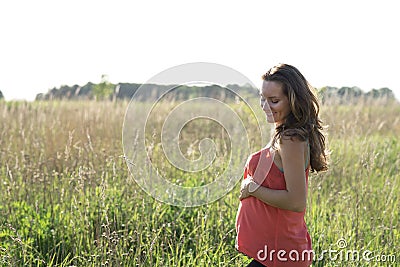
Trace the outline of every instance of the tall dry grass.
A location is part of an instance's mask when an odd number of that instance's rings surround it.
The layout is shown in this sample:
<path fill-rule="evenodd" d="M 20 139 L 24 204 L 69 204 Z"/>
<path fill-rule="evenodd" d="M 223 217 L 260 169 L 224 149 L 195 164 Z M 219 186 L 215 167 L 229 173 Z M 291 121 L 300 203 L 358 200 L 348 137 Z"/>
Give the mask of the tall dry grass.
<path fill-rule="evenodd" d="M 195 208 L 174 207 L 156 201 L 144 192 L 130 178 L 123 156 L 121 133 L 127 102 L 0 102 L 0 193 L 0 262 L 3 266 L 243 266 L 249 260 L 234 250 L 235 233 L 234 228 L 235 217 L 238 204 L 238 187 L 223 198 L 206 206 Z M 340 238 L 345 238 L 349 249 L 370 250 L 377 255 L 396 255 L 396 262 L 400 262 L 399 204 L 400 130 L 399 122 L 400 108 L 399 104 L 383 105 L 373 103 L 348 106 L 327 105 L 322 107 L 321 115 L 328 128 L 328 141 L 331 152 L 331 163 L 329 172 L 311 175 L 306 221 L 310 231 L 316 253 L 334 247 Z M 363 261 L 346 261 L 340 263 L 325 258 L 315 262 L 313 266 L 365 266 Z M 197 141 L 196 132 L 201 132 L 202 126 L 194 124 L 190 127 L 199 131 L 186 131 L 182 143 L 185 149 Z M 368 266 L 391 266 L 381 262 L 372 262 Z M 257 136 L 252 136 L 253 142 L 257 143 Z M 194 173 L 193 180 L 200 179 Z"/>

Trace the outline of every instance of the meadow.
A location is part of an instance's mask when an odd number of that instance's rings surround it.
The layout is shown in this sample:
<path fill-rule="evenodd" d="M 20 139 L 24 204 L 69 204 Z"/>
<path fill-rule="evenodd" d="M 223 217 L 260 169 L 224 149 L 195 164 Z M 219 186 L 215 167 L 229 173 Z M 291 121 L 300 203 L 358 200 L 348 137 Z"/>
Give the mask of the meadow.
<path fill-rule="evenodd" d="M 122 128 L 128 102 L 93 101 L 89 102 L 69 101 L 47 102 L 0 102 L 0 266 L 245 266 L 249 259 L 235 250 L 235 218 L 238 205 L 239 185 L 219 200 L 199 207 L 176 207 L 157 201 L 139 187 L 131 177 L 124 156 L 122 141 Z M 399 224 L 400 198 L 400 104 L 375 101 L 367 104 L 343 105 L 328 104 L 321 107 L 321 119 L 329 126 L 326 131 L 330 151 L 330 168 L 327 172 L 310 175 L 306 220 L 316 255 L 322 255 L 324 250 L 338 250 L 333 256 L 317 258 L 312 266 L 400 266 L 400 229 Z M 215 125 L 198 125 L 193 122 L 182 137 L 182 145 L 187 149 L 198 141 L 196 133 L 216 128 Z M 226 135 L 221 131 L 210 137 L 221 137 L 220 149 L 239 149 L 225 145 Z M 189 184 L 193 181 L 209 182 L 193 173 L 180 182 Z M 359 250 L 360 260 L 346 259 L 346 250 Z M 361 257 L 364 251 L 371 251 L 369 262 Z M 256 136 L 249 136 L 255 140 L 254 148 L 258 146 Z M 160 165 L 166 161 L 159 158 Z M 247 112 L 239 107 L 238 112 Z M 167 168 L 166 173 L 174 171 Z"/>

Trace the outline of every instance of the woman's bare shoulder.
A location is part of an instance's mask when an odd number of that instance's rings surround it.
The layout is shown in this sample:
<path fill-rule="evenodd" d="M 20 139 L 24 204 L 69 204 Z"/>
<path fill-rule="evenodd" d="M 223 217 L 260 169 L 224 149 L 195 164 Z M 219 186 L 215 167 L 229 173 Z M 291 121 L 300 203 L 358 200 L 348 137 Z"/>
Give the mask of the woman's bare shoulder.
<path fill-rule="evenodd" d="M 280 142 L 279 151 L 281 155 L 283 154 L 290 157 L 291 156 L 298 155 L 298 153 L 303 154 L 305 150 L 307 147 L 307 141 L 301 140 L 300 139 L 300 138 L 293 136 L 295 137 L 285 137 L 281 138 Z"/>

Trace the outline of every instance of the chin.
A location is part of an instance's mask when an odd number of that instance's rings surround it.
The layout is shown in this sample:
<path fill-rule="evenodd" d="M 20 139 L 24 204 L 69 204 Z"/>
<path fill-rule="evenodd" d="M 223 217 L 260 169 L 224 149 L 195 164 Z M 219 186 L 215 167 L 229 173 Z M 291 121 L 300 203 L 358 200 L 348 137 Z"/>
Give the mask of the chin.
<path fill-rule="evenodd" d="M 275 123 L 275 120 L 272 118 L 268 118 L 267 116 L 267 122 L 270 123 Z"/>

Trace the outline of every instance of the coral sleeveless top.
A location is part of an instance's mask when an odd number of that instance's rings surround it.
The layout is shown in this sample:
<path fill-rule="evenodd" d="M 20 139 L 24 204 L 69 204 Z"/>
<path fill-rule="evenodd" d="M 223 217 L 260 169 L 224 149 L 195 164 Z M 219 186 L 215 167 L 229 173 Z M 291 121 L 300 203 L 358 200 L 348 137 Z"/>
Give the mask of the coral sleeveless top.
<path fill-rule="evenodd" d="M 236 242 L 236 249 L 266 266 L 271 267 L 285 266 L 298 267 L 309 266 L 312 262 L 313 256 L 312 252 L 311 239 L 304 220 L 305 210 L 302 212 L 295 212 L 274 207 L 267 204 L 252 196 L 241 200 L 236 219 L 236 229 L 237 233 Z M 269 148 L 265 148 L 260 151 L 251 155 L 246 163 L 244 173 L 244 180 L 249 174 L 260 185 L 268 188 L 281 190 L 286 188 L 284 173 L 273 163 L 273 155 Z M 307 189 L 308 187 L 308 179 L 309 167 L 305 169 Z M 257 167 L 260 162 L 259 169 Z M 264 170 L 264 174 L 260 175 Z"/>

